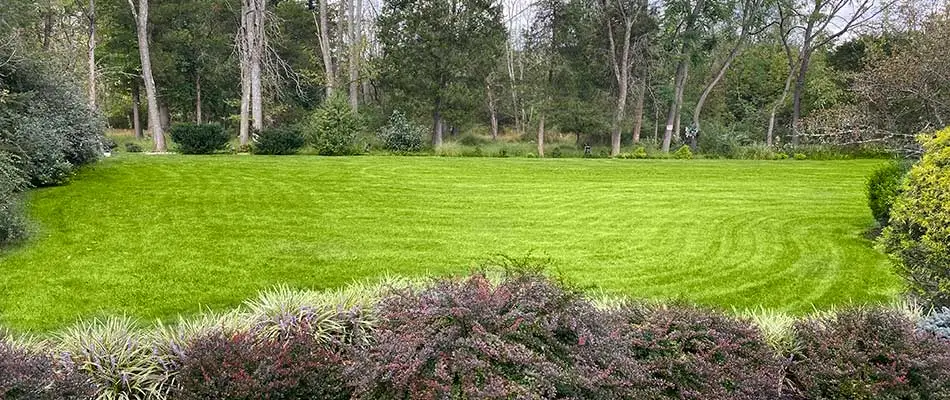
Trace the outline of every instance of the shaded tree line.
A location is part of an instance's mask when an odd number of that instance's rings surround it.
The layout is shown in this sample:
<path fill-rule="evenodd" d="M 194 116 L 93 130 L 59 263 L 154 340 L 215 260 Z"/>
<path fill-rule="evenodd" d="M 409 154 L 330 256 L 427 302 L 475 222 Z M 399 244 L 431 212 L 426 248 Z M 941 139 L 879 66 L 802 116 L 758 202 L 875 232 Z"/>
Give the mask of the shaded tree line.
<path fill-rule="evenodd" d="M 171 122 L 218 122 L 233 129 L 244 146 L 263 128 L 298 123 L 331 96 L 339 95 L 373 127 L 380 126 L 393 111 L 403 111 L 411 119 L 430 127 L 432 147 L 461 132 L 481 132 L 495 140 L 504 133 L 535 142 L 542 157 L 546 136 L 573 136 L 578 144 L 606 144 L 615 156 L 627 145 L 648 142 L 664 151 L 684 144 L 702 152 L 723 145 L 906 144 L 911 135 L 944 126 L 946 91 L 942 90 L 946 6 L 886 0 L 551 0 L 244 0 L 234 3 L 218 0 L 95 0 L 54 3 L 37 0 L 4 0 L 18 16 L 4 20 L 14 34 L 8 41 L 26 42 L 63 61 L 63 70 L 85 83 L 89 105 L 107 116 L 112 126 L 134 129 L 138 137 L 152 136 L 156 151 L 165 151 L 164 132 Z"/>

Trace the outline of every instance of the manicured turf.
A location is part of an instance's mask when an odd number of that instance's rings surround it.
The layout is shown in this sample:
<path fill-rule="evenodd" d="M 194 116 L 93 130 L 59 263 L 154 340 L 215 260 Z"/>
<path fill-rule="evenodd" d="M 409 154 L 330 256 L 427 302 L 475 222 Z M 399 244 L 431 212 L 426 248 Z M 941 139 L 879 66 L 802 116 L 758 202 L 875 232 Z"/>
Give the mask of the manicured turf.
<path fill-rule="evenodd" d="M 764 306 L 798 313 L 849 302 L 887 301 L 899 291 L 899 280 L 891 273 L 887 261 L 863 235 L 873 222 L 864 200 L 863 182 L 878 161 L 781 161 L 518 159 L 407 157 L 372 157 L 156 156 L 123 154 L 84 171 L 68 186 L 34 191 L 30 205 L 39 230 L 33 241 L 0 257 L 0 324 L 23 330 L 49 330 L 98 313 L 123 313 L 146 318 L 165 318 L 206 308 L 230 307 L 266 288 L 283 283 L 301 287 L 326 288 L 340 286 L 355 279 L 386 274 L 438 274 L 464 271 L 494 255 L 551 257 L 553 270 L 574 282 L 612 292 L 647 297 L 677 297 L 728 308 Z"/>

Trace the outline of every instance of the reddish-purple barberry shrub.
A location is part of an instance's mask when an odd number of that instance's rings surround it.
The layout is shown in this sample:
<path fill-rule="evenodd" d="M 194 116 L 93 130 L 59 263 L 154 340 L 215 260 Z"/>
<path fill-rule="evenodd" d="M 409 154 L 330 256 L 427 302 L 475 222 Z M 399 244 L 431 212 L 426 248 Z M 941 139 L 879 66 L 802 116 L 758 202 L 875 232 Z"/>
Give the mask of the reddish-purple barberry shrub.
<path fill-rule="evenodd" d="M 60 362 L 52 357 L 44 354 L 40 354 L 5 343 L 0 339 L 0 399 L 9 400 L 54 400 L 85 399 L 91 397 L 94 391 L 90 383 L 67 362 Z"/>
<path fill-rule="evenodd" d="M 931 334 L 917 330 L 915 324 L 897 312 L 883 309 L 857 308 L 839 312 L 829 317 L 801 321 L 794 326 L 799 345 L 789 371 L 789 381 L 793 389 L 805 398 L 818 399 L 950 399 L 950 343 L 940 340 Z"/>
<path fill-rule="evenodd" d="M 615 312 L 613 317 L 619 320 L 623 326 L 611 340 L 616 342 L 609 353 L 624 364 L 640 363 L 640 373 L 647 376 L 617 376 L 631 383 L 625 387 L 634 388 L 647 382 L 657 391 L 646 396 L 631 396 L 637 398 L 713 399 L 775 399 L 780 397 L 785 363 L 766 343 L 760 332 L 749 323 L 716 311 L 680 305 L 665 306 L 630 306 Z"/>
<path fill-rule="evenodd" d="M 188 345 L 176 378 L 177 385 L 171 394 L 170 399 L 228 399 L 232 400 L 251 399 L 350 399 L 350 392 L 343 380 L 343 360 L 341 353 L 315 341 L 311 336 L 303 334 L 282 337 L 273 340 L 263 339 L 248 333 L 229 335 L 217 333 L 193 341 Z"/>
<path fill-rule="evenodd" d="M 579 351 L 596 342 L 605 331 L 600 313 L 575 293 L 540 275 L 532 273 L 517 273 L 495 285 L 482 275 L 476 275 L 460 280 L 443 280 L 422 291 L 405 290 L 395 293 L 381 301 L 373 345 L 358 351 L 347 373 L 356 385 L 356 397 L 368 399 L 438 399 L 453 398 L 476 399 L 543 398 L 595 398 L 603 378 L 592 374 L 601 370 L 597 363 L 605 360 L 597 350 Z"/>

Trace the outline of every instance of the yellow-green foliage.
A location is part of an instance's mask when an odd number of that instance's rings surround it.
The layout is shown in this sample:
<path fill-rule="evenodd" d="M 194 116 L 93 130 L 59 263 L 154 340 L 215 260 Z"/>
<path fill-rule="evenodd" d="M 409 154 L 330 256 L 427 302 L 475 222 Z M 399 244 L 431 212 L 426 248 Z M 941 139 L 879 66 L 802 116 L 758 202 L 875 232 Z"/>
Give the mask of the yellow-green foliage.
<path fill-rule="evenodd" d="M 677 159 L 691 159 L 693 158 L 693 154 L 689 147 L 685 145 L 684 145 L 674 152 L 673 156 Z"/>
<path fill-rule="evenodd" d="M 923 158 L 913 167 L 904 183 L 901 194 L 895 201 L 891 214 L 891 223 L 882 236 L 882 242 L 889 253 L 898 258 L 898 272 L 908 280 L 909 290 L 936 306 L 950 306 L 950 127 L 939 132 L 933 137 L 921 140 L 925 150 Z"/>

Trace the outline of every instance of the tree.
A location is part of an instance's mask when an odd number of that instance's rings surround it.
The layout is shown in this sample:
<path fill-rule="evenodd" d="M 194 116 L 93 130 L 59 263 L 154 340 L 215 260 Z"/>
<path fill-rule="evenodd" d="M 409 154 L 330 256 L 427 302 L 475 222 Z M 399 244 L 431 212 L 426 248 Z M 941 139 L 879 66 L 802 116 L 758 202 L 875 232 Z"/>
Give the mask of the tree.
<path fill-rule="evenodd" d="M 765 24 L 765 0 L 743 0 L 736 2 L 737 8 L 734 14 L 737 14 L 738 34 L 732 47 L 716 71 L 712 78 L 705 86 L 694 108 L 692 116 L 692 131 L 690 137 L 691 141 L 690 146 L 693 152 L 698 150 L 698 139 L 701 132 L 701 116 L 703 108 L 709 95 L 722 79 L 736 58 L 743 49 L 748 39 L 761 33 L 772 24 Z"/>
<path fill-rule="evenodd" d="M 798 16 L 799 24 L 791 29 L 802 29 L 802 41 L 799 48 L 796 76 L 794 83 L 792 119 L 792 145 L 799 145 L 800 128 L 799 123 L 801 117 L 802 103 L 811 58 L 816 50 L 824 47 L 850 31 L 865 26 L 872 21 L 893 3 L 888 1 L 880 2 L 873 0 L 812 0 L 810 12 L 803 14 L 794 6 L 785 12 Z"/>
<path fill-rule="evenodd" d="M 351 107 L 354 112 L 358 111 L 359 103 L 360 81 L 359 73 L 360 69 L 362 38 L 361 24 L 362 18 L 362 0 L 348 0 L 348 21 L 347 25 L 348 29 L 349 50 L 348 59 L 349 89 L 349 102 Z"/>
<path fill-rule="evenodd" d="M 152 72 L 151 60 L 149 50 L 148 25 L 148 15 L 149 7 L 148 0 L 138 0 L 138 9 L 132 0 L 127 0 L 136 21 L 136 27 L 141 65 L 142 77 L 146 92 L 146 97 L 148 108 L 148 114 L 149 128 L 152 133 L 155 152 L 166 152 L 165 138 L 159 113 L 159 108 L 156 87 Z"/>
<path fill-rule="evenodd" d="M 319 0 L 319 22 L 314 21 L 318 28 L 318 39 L 324 66 L 326 98 L 330 98 L 334 95 L 334 91 L 336 87 L 336 68 L 333 61 L 332 50 L 330 39 L 329 26 L 329 12 L 327 0 Z"/>
<path fill-rule="evenodd" d="M 673 35 L 674 39 L 678 42 L 677 48 L 673 98 L 669 109 L 661 150 L 665 152 L 669 152 L 675 127 L 678 127 L 678 122 L 682 106 L 687 77 L 687 69 L 697 43 L 702 25 L 701 19 L 707 6 L 707 0 L 696 0 L 695 5 L 688 0 L 683 3 L 675 3 L 666 9 L 670 13 L 669 17 L 675 21 L 679 21 Z M 676 15 L 686 12 L 680 20 Z M 682 29 L 678 28 L 681 24 Z"/>
<path fill-rule="evenodd" d="M 253 129 L 258 132 L 263 129 L 262 65 L 265 47 L 265 0 L 242 0 L 241 21 L 241 27 L 238 37 L 241 56 L 240 64 L 241 68 L 242 95 L 241 100 L 241 119 L 239 137 L 241 145 L 247 145 L 249 141 L 248 122 L 248 114 L 250 110 L 250 124 Z"/>
<path fill-rule="evenodd" d="M 600 6 L 603 20 L 606 30 L 609 47 L 608 55 L 616 86 L 616 106 L 611 127 L 611 156 L 620 154 L 621 136 L 621 130 L 627 108 L 627 100 L 634 66 L 644 58 L 642 54 L 647 36 L 653 25 L 647 13 L 647 2 L 642 0 L 600 0 Z"/>
<path fill-rule="evenodd" d="M 441 146 L 445 113 L 469 101 L 484 88 L 485 79 L 500 59 L 505 36 L 505 28 L 501 21 L 502 7 L 493 0 L 390 0 L 385 2 L 377 23 L 382 53 L 381 68 L 382 80 L 391 90 L 393 99 L 414 106 L 418 111 L 426 110 L 432 115 L 432 144 L 436 147 Z"/>

